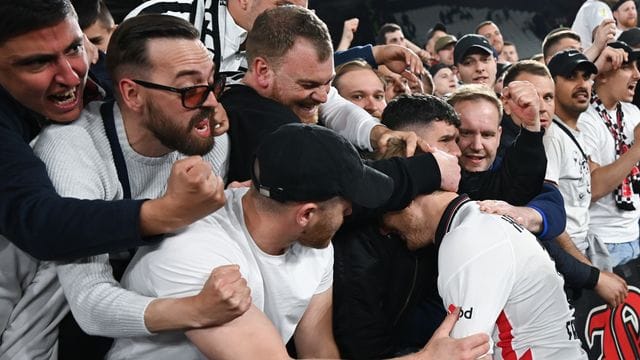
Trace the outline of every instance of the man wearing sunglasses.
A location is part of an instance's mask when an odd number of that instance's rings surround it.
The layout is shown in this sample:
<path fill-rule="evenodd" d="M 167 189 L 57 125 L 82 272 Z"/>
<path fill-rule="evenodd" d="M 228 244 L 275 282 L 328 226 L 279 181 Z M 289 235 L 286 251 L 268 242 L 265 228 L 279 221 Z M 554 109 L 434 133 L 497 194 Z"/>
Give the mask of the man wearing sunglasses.
<path fill-rule="evenodd" d="M 215 203 L 220 207 L 224 202 L 223 186 L 228 148 L 226 114 L 216 98 L 224 86 L 224 78 L 215 78 L 215 66 L 208 52 L 199 40 L 197 30 L 187 22 L 175 17 L 159 15 L 147 15 L 124 22 L 113 34 L 107 57 L 107 67 L 116 89 L 116 102 L 90 103 L 78 119 L 69 125 L 53 125 L 46 128 L 34 145 L 34 151 L 44 162 L 55 187 L 62 196 L 104 200 L 156 198 L 166 190 L 179 185 L 169 179 L 174 162 L 189 167 L 194 160 L 184 155 L 198 155 L 211 165 L 218 176 L 212 175 L 216 193 Z M 122 290 L 112 275 L 108 260 L 118 259 L 118 254 L 104 254 L 78 261 L 58 264 L 57 273 L 75 318 L 86 332 L 110 337 L 146 335 L 153 332 L 224 323 L 243 313 L 250 304 L 249 290 L 235 266 L 219 267 L 213 277 L 224 283 L 228 297 L 215 297 L 207 304 L 193 297 L 189 300 L 171 300 L 158 309 L 156 299 L 142 296 Z M 218 307 L 215 316 L 195 318 L 191 324 L 181 322 L 191 317 L 186 314 L 201 307 Z M 157 311 L 173 318 L 163 323 L 151 322 L 149 316 Z M 177 191 L 190 191 L 183 187 Z"/>
<path fill-rule="evenodd" d="M 169 185 L 155 196 L 115 201 L 91 200 L 58 195 L 41 160 L 36 157 L 29 144 L 43 128 L 52 123 L 71 123 L 79 117 L 86 101 L 84 94 L 88 63 L 82 33 L 76 13 L 68 0 L 3 0 L 0 6 L 0 274 L 0 358 L 56 358 L 57 333 L 56 328 L 68 309 L 57 280 L 55 266 L 38 260 L 71 259 L 152 244 L 161 238 L 157 235 L 174 231 L 217 209 L 222 204 L 221 189 L 208 163 L 197 157 L 177 162 L 172 169 Z M 239 279 L 239 271 L 226 268 L 211 275 L 216 278 L 202 295 L 179 301 L 172 299 L 155 299 L 150 302 L 141 318 L 132 319 L 135 324 L 144 324 L 151 332 L 177 325 L 189 327 L 227 313 L 225 309 L 238 309 L 233 306 L 227 307 L 221 293 L 227 291 L 216 284 L 235 287 L 233 280 Z M 77 148 L 66 155 L 70 164 L 89 149 Z M 71 181 L 79 192 L 87 179 L 79 176 Z M 100 160 L 99 165 L 86 169 L 100 171 L 107 169 L 105 161 Z M 181 310 L 177 305 L 199 304 L 195 307 Z M 174 306 L 171 311 L 164 311 L 168 305 Z"/>
<path fill-rule="evenodd" d="M 308 8 L 308 0 L 242 0 L 219 1 L 189 0 L 185 1 L 165 0 L 145 1 L 128 14 L 127 18 L 150 13 L 162 13 L 180 17 L 193 23 L 200 31 L 201 40 L 213 55 L 223 74 L 227 75 L 230 83 L 236 84 L 242 80 L 244 75 L 251 67 L 247 58 L 249 52 L 244 49 L 247 42 L 248 34 L 253 28 L 256 18 L 265 11 L 281 6 L 290 5 Z M 337 91 L 327 82 L 323 87 L 324 95 L 310 96 L 301 101 L 298 96 L 289 94 L 284 98 L 270 98 L 282 103 L 295 112 L 302 122 L 316 121 L 329 128 L 334 129 L 357 147 L 366 150 L 384 152 L 389 138 L 400 138 L 407 141 L 409 152 L 413 152 L 420 140 L 413 132 L 392 131 L 382 125 L 364 110 L 340 96 Z M 352 59 L 363 57 L 371 64 L 384 64 L 395 72 L 400 73 L 417 80 L 414 74 L 424 72 L 422 62 L 414 52 L 397 45 L 374 46 L 367 46 L 351 49 L 358 55 Z M 247 177 L 236 177 L 234 169 L 236 161 L 232 154 L 230 174 L 230 180 L 247 180 Z M 245 133 L 234 135 L 234 129 L 230 129 L 233 150 L 238 147 L 233 139 L 254 135 Z M 249 155 L 258 143 L 242 149 Z M 306 110 L 292 103 L 296 102 L 305 102 Z M 249 162 L 245 159 L 238 164 L 242 169 Z M 312 75 L 311 68 L 303 68 L 307 75 Z M 253 125 L 260 126 L 259 121 L 254 121 Z"/>

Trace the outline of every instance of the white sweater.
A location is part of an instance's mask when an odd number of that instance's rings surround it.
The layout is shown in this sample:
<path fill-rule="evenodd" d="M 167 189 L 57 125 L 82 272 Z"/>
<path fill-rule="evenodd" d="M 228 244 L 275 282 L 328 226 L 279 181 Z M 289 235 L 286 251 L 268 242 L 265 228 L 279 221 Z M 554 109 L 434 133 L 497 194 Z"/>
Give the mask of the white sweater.
<path fill-rule="evenodd" d="M 45 162 L 50 177 L 60 195 L 85 199 L 117 200 L 124 198 L 99 109 L 101 103 L 92 103 L 83 112 L 80 119 L 68 125 L 55 125 L 47 127 L 41 134 L 34 145 L 34 152 Z M 149 334 L 144 324 L 144 311 L 152 299 L 121 288 L 119 283 L 113 278 L 108 253 L 67 263 L 59 263 L 57 268 L 58 276 L 74 316 L 83 330 L 90 334 L 112 337 L 140 336 Z M 117 105 L 113 109 L 118 138 L 126 163 L 133 199 L 157 198 L 164 193 L 173 162 L 185 156 L 176 152 L 153 158 L 143 156 L 135 152 L 128 143 L 120 111 Z M 204 157 L 212 163 L 215 173 L 225 178 L 229 151 L 229 143 L 226 134 L 216 138 L 213 150 Z"/>

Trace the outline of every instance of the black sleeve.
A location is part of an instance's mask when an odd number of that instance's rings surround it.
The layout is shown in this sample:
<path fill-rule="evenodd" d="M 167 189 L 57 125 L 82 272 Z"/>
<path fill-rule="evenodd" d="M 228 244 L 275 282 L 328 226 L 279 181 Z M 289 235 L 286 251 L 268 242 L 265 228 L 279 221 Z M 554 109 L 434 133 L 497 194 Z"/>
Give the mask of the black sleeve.
<path fill-rule="evenodd" d="M 428 153 L 407 158 L 397 157 L 382 160 L 372 161 L 369 165 L 391 177 L 394 182 L 394 187 L 392 195 L 386 203 L 377 209 L 367 209 L 360 207 L 354 206 L 352 216 L 349 217 L 348 221 L 357 221 L 364 220 L 376 217 L 390 211 L 397 211 L 403 209 L 409 205 L 414 198 L 418 195 L 432 192 L 440 188 L 441 178 L 440 170 L 436 161 L 432 154 Z"/>
<path fill-rule="evenodd" d="M 566 285 L 573 288 L 580 289 L 584 288 L 589 289 L 593 289 L 595 286 L 599 277 L 599 270 L 580 261 L 566 252 L 555 240 L 550 241 L 545 241 L 541 242 L 547 250 L 554 261 L 557 271 L 563 275 Z"/>
<path fill-rule="evenodd" d="M 382 358 L 392 353 L 392 334 L 390 327 L 391 320 L 384 312 L 384 300 L 388 295 L 390 273 L 389 269 L 391 265 L 386 263 L 392 256 L 387 249 L 392 243 L 392 239 L 382 239 L 370 231 L 376 231 L 374 226 L 343 228 L 334 238 L 333 326 L 335 339 L 343 358 L 361 359 Z"/>
<path fill-rule="evenodd" d="M 520 134 L 510 148 L 506 150 L 504 159 L 497 158 L 490 170 L 476 173 L 463 172 L 460 188 L 460 192 L 466 193 L 474 200 L 496 199 L 505 201 L 515 206 L 523 206 L 541 192 L 545 174 L 547 161 L 542 140 L 543 132 L 531 132 L 523 128 Z"/>
<path fill-rule="evenodd" d="M 140 236 L 139 217 L 142 201 L 115 201 L 83 200 L 59 197 L 48 177 L 45 165 L 35 155 L 23 138 L 14 130 L 5 126 L 0 126 L 0 193 L 0 233 L 24 251 L 41 260 L 54 260 L 88 256 L 140 246 L 148 243 Z"/>

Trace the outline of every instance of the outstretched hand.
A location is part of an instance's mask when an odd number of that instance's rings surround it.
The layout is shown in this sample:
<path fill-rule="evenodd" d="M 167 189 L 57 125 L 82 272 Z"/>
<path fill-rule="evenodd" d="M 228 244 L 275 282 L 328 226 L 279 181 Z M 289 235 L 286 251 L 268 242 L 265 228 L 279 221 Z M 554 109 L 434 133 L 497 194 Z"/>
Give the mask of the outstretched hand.
<path fill-rule="evenodd" d="M 489 338 L 488 334 L 480 333 L 476 334 L 460 339 L 454 339 L 449 336 L 459 317 L 459 308 L 456 308 L 452 313 L 448 314 L 443 322 L 433 335 L 429 341 L 419 353 L 415 354 L 417 358 L 425 360 L 437 359 L 460 360 L 475 360 L 488 353 L 490 349 Z"/>

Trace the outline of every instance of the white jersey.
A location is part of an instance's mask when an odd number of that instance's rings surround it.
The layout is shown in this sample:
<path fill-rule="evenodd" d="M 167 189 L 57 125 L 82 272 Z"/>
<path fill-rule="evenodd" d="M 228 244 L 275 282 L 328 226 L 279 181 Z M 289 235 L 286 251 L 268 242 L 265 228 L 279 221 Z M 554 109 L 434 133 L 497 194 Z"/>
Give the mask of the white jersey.
<path fill-rule="evenodd" d="M 571 128 L 556 117 L 553 121 L 559 121 L 560 125 L 553 122 L 544 134 L 543 141 L 547 158 L 547 165 L 545 179 L 557 184 L 563 198 L 567 217 L 566 230 L 578 249 L 584 253 L 588 247 L 587 236 L 589 228 L 589 208 L 591 201 L 591 179 L 589 165 L 583 153 L 585 149 L 582 132 Z M 571 133 L 580 146 L 578 146 L 560 126 L 562 126 Z"/>
<path fill-rule="evenodd" d="M 248 188 L 225 190 L 227 201 L 224 208 L 193 224 L 180 233 L 166 239 L 156 245 L 140 248 L 123 277 L 123 286 L 147 296 L 160 297 L 182 297 L 198 294 L 214 268 L 223 265 L 238 264 L 241 272 L 251 290 L 252 303 L 270 319 L 280 334 L 285 344 L 291 338 L 312 297 L 329 289 L 333 281 L 333 249 L 331 245 L 323 249 L 315 249 L 295 243 L 283 254 L 275 256 L 264 253 L 255 243 L 246 228 L 241 200 Z M 182 332 L 169 332 L 146 337 L 126 338 L 117 339 L 108 356 L 109 359 L 201 359 L 205 358 Z"/>
<path fill-rule="evenodd" d="M 589 230 L 605 243 L 621 243 L 633 241 L 638 239 L 638 222 L 640 218 L 640 198 L 637 193 L 631 197 L 636 210 L 630 211 L 621 210 L 617 208 L 612 191 L 591 204 Z M 583 135 L 585 150 L 590 156 L 591 160 L 601 166 L 606 166 L 616 161 L 616 146 L 613 136 L 592 103 L 578 118 L 578 125 Z M 624 133 L 630 143 L 634 138 L 634 129 L 640 122 L 640 111 L 634 104 L 622 102 L 621 107 L 623 114 Z M 611 111 L 607 110 L 611 119 L 616 119 L 616 109 Z"/>
<path fill-rule="evenodd" d="M 438 289 L 445 306 L 451 311 L 454 306 L 461 306 L 460 317 L 451 334 L 455 339 L 481 332 L 492 335 L 494 359 L 587 359 L 586 353 L 582 349 L 574 328 L 573 310 L 568 306 L 563 289 L 564 280 L 558 275 L 551 259 L 533 235 L 509 217 L 482 213 L 476 203 L 469 201 L 464 195 L 451 202 L 441 220 L 435 240 L 439 243 L 438 266 Z"/>

